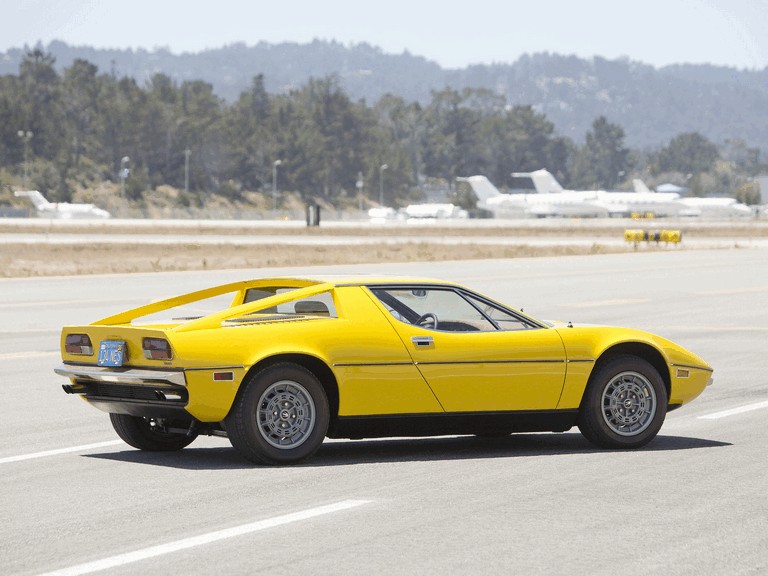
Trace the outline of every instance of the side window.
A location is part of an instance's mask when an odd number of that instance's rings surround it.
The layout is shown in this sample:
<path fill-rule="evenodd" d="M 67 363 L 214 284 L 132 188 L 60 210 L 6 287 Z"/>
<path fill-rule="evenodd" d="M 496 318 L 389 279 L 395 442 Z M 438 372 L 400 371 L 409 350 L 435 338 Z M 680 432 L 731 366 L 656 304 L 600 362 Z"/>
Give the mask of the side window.
<path fill-rule="evenodd" d="M 248 303 L 257 301 L 293 290 L 292 288 L 276 287 L 265 287 L 263 288 L 252 288 L 247 290 L 243 303 Z M 268 314 L 275 314 L 279 312 L 276 307 L 270 307 L 259 311 L 259 313 Z"/>
<path fill-rule="evenodd" d="M 331 317 L 336 318 L 337 314 L 333 298 L 330 292 L 325 292 L 303 299 L 297 300 L 278 305 L 277 310 L 279 314 L 290 314 L 316 316 Z"/>
<path fill-rule="evenodd" d="M 513 330 L 523 330 L 533 327 L 522 319 L 483 301 L 478 300 L 468 295 L 465 295 L 473 304 L 495 323 L 498 325 L 500 330 L 508 331 Z"/>
<path fill-rule="evenodd" d="M 331 292 L 324 292 L 310 297 L 287 302 L 274 307 L 266 308 L 257 312 L 259 314 L 302 315 L 332 317 L 337 317 L 337 313 Z M 249 289 L 246 294 L 244 303 L 252 302 L 280 294 L 283 294 L 295 290 L 294 288 L 272 287 L 254 289 Z"/>
<path fill-rule="evenodd" d="M 384 305 L 397 320 L 433 330 L 459 332 L 482 331 L 493 331 L 498 330 L 490 321 L 462 296 L 454 290 L 438 288 L 410 288 L 404 289 L 375 288 L 371 291 Z"/>

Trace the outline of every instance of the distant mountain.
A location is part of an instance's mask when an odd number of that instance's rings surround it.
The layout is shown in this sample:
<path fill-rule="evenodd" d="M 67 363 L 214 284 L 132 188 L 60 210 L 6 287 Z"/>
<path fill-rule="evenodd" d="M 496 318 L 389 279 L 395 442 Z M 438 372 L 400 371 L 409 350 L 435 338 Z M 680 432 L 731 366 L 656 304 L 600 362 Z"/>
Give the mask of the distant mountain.
<path fill-rule="evenodd" d="M 602 115 L 625 129 L 627 145 L 637 148 L 658 148 L 680 133 L 696 131 L 718 144 L 738 138 L 753 147 L 768 148 L 768 68 L 756 71 L 706 65 L 676 65 L 659 68 L 629 60 L 586 59 L 546 53 L 523 56 L 511 64 L 474 65 L 463 69 L 442 69 L 438 64 L 410 53 L 392 55 L 368 44 L 347 46 L 337 42 L 316 40 L 307 44 L 287 43 L 246 45 L 242 43 L 196 53 L 174 54 L 167 50 L 123 50 L 76 47 L 57 41 L 39 47 L 55 56 L 59 69 L 68 68 L 76 58 L 88 60 L 105 72 L 145 81 L 160 71 L 178 82 L 201 79 L 212 84 L 217 94 L 231 102 L 248 88 L 254 75 L 263 74 L 268 92 L 280 93 L 305 84 L 309 78 L 336 75 L 352 99 L 363 99 L 371 105 L 388 92 L 410 101 L 430 102 L 432 91 L 450 87 L 455 89 L 484 87 L 504 96 L 510 104 L 531 105 L 547 116 L 562 134 L 580 142 L 596 117 Z M 27 49 L 13 49 L 0 54 L 0 74 L 18 74 L 20 61 Z"/>

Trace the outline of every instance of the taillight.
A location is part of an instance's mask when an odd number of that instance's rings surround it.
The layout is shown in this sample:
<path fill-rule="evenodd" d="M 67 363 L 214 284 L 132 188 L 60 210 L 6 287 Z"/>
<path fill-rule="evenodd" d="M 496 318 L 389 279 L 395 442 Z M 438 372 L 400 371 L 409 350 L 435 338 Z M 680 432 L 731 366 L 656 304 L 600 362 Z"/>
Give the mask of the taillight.
<path fill-rule="evenodd" d="M 93 347 L 89 336 L 85 334 L 67 334 L 65 341 L 65 351 L 70 354 L 81 355 L 93 355 Z"/>
<path fill-rule="evenodd" d="M 173 357 L 170 345 L 167 340 L 158 338 L 143 338 L 143 349 L 144 357 L 148 359 L 159 360 L 169 360 Z"/>

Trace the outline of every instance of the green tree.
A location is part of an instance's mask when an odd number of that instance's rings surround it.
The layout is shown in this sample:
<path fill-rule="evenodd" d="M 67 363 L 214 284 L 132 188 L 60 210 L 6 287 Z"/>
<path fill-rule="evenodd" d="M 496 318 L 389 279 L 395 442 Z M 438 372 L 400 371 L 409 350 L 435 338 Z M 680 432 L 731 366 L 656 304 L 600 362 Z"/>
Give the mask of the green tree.
<path fill-rule="evenodd" d="M 36 48 L 24 57 L 20 65 L 20 79 L 22 98 L 20 105 L 24 125 L 23 130 L 31 132 L 33 136 L 29 144 L 29 157 L 30 163 L 36 158 L 40 158 L 52 164 L 32 175 L 32 186 L 45 190 L 51 200 L 58 201 L 68 201 L 72 197 L 67 178 L 73 162 L 70 153 L 71 143 L 68 139 L 67 120 L 63 104 L 61 89 L 61 79 L 55 69 L 55 57 Z"/>
<path fill-rule="evenodd" d="M 565 164 L 563 156 L 563 140 L 554 136 L 554 125 L 544 115 L 537 113 L 529 106 L 516 106 L 509 109 L 505 109 L 483 118 L 479 141 L 483 151 L 481 161 L 473 173 L 483 173 L 499 185 L 511 184 L 511 172 L 529 171 L 546 168 L 562 177 L 560 169 Z"/>
<path fill-rule="evenodd" d="M 253 79 L 250 89 L 240 95 L 239 99 L 223 113 L 223 131 L 226 144 L 226 171 L 228 177 L 239 182 L 248 189 L 255 190 L 267 185 L 270 181 L 270 170 L 274 162 L 280 160 L 277 149 L 277 137 L 272 125 L 272 104 L 264 86 L 264 77 L 260 75 Z"/>
<path fill-rule="evenodd" d="M 226 178 L 224 171 L 226 154 L 223 139 L 222 109 L 225 103 L 214 94 L 212 84 L 200 81 L 183 82 L 180 88 L 180 108 L 177 119 L 178 129 L 177 141 L 181 148 L 177 149 L 175 156 L 183 168 L 183 149 L 191 150 L 189 174 L 191 188 L 207 190 L 219 190 L 222 178 Z M 179 177 L 176 182 L 182 182 Z"/>
<path fill-rule="evenodd" d="M 20 66 L 20 83 L 22 98 L 19 103 L 21 107 L 21 119 L 24 125 L 18 128 L 33 132 L 34 136 L 30 143 L 30 149 L 33 154 L 51 160 L 56 158 L 65 140 L 64 115 L 61 104 L 60 85 L 60 78 L 54 67 L 55 57 L 36 49 L 24 56 Z"/>
<path fill-rule="evenodd" d="M 608 189 L 615 188 L 629 170 L 629 149 L 624 146 L 625 132 L 619 125 L 610 123 L 605 117 L 600 116 L 593 122 L 591 130 L 587 132 L 584 145 L 579 149 L 575 157 L 572 172 L 572 183 L 575 188 L 589 188 Z"/>
<path fill-rule="evenodd" d="M 372 164 L 366 158 L 376 146 L 368 144 L 377 140 L 375 119 L 371 111 L 362 104 L 353 104 L 340 88 L 336 78 L 312 79 L 304 88 L 276 98 L 272 120 L 278 141 L 277 155 L 283 162 L 281 172 L 284 185 L 301 193 L 304 198 L 321 197 L 332 200 L 343 194 L 353 194 L 358 173 Z"/>
<path fill-rule="evenodd" d="M 408 103 L 403 98 L 391 95 L 385 95 L 376 104 L 374 108 L 375 117 L 370 120 L 375 123 L 378 134 L 377 140 L 380 151 L 374 152 L 375 147 L 369 147 L 365 154 L 372 159 L 377 158 L 389 162 L 395 156 L 401 157 L 404 153 L 410 167 L 409 183 L 417 182 L 422 161 L 422 143 L 424 135 L 423 109 L 418 103 Z M 379 168 L 381 164 L 373 161 L 369 167 L 369 177 L 373 175 L 372 171 Z"/>
<path fill-rule="evenodd" d="M 717 147 L 706 138 L 697 132 L 681 134 L 672 139 L 668 145 L 660 150 L 654 157 L 650 167 L 652 174 L 659 174 L 667 172 L 675 172 L 694 175 L 712 170 L 714 164 L 720 157 Z"/>
<path fill-rule="evenodd" d="M 425 173 L 431 176 L 443 178 L 450 183 L 454 182 L 456 177 L 476 171 L 478 166 L 483 165 L 479 144 L 480 127 L 482 117 L 481 113 L 468 107 L 472 94 L 472 90 L 465 90 L 462 94 L 449 88 L 438 92 L 433 92 L 432 99 L 424 112 L 424 121 L 423 160 Z"/>
<path fill-rule="evenodd" d="M 62 83 L 62 99 L 67 121 L 68 136 L 67 141 L 73 155 L 75 165 L 79 164 L 80 158 L 83 153 L 98 146 L 94 138 L 95 131 L 94 127 L 95 119 L 99 112 L 101 86 L 97 77 L 98 70 L 96 66 L 82 59 L 77 59 L 72 65 L 64 71 Z"/>
<path fill-rule="evenodd" d="M 23 140 L 18 137 L 18 130 L 25 130 L 26 121 L 23 115 L 21 102 L 23 98 L 19 77 L 9 75 L 0 77 L 0 167 L 21 164 L 24 158 L 24 147 Z"/>
<path fill-rule="evenodd" d="M 759 185 L 756 181 L 752 180 L 742 184 L 742 185 L 738 187 L 734 195 L 735 198 L 741 203 L 754 206 L 760 204 L 761 197 Z"/>
<path fill-rule="evenodd" d="M 179 135 L 181 120 L 180 102 L 181 98 L 179 89 L 169 76 L 162 74 L 154 74 L 145 88 L 148 96 L 144 112 L 144 143 L 148 150 L 146 155 L 148 179 L 151 185 L 169 184 L 179 187 L 183 185 L 184 156 L 186 147 Z"/>

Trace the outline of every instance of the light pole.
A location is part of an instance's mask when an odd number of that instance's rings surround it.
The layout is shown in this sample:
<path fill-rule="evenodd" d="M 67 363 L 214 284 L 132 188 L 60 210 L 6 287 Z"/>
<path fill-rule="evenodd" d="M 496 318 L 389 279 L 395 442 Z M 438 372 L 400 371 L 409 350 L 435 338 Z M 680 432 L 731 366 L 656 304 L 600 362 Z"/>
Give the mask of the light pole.
<path fill-rule="evenodd" d="M 362 213 L 363 209 L 363 197 L 364 183 L 363 176 L 362 172 L 358 172 L 358 177 L 356 183 L 356 187 L 358 191 L 359 209 Z"/>
<path fill-rule="evenodd" d="M 188 194 L 189 188 L 189 159 L 191 154 L 191 150 L 187 147 L 184 151 L 185 159 L 185 168 L 184 189 L 185 195 Z"/>
<path fill-rule="evenodd" d="M 279 159 L 273 162 L 272 187 L 273 211 L 273 219 L 276 215 L 277 197 L 277 168 L 283 163 Z"/>
<path fill-rule="evenodd" d="M 380 166 L 380 171 L 379 202 L 380 206 L 384 207 L 383 194 L 383 175 L 384 171 L 388 169 L 388 164 L 384 164 Z"/>
<path fill-rule="evenodd" d="M 23 179 L 25 187 L 27 183 L 28 177 L 28 152 L 29 142 L 33 136 L 33 132 L 29 131 L 19 130 L 16 134 L 23 140 L 24 150 L 24 154 Z"/>
<path fill-rule="evenodd" d="M 125 201 L 125 181 L 131 171 L 127 168 L 127 164 L 130 162 L 130 158 L 128 156 L 124 156 L 121 160 L 121 167 L 119 175 L 121 182 L 121 199 Z"/>

